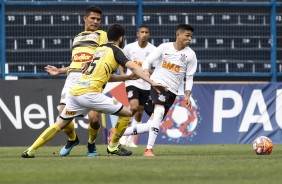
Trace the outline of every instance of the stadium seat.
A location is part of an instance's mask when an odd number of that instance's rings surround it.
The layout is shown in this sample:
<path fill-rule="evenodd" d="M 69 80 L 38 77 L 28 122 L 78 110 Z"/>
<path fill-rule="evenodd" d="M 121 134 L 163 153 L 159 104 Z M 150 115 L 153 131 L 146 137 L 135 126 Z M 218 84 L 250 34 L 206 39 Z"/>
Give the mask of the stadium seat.
<path fill-rule="evenodd" d="M 15 39 L 11 38 L 6 38 L 6 49 L 9 50 L 15 50 Z"/>
<path fill-rule="evenodd" d="M 45 43 L 45 49 L 71 49 L 72 47 L 72 40 L 73 42 L 72 38 L 63 38 L 57 37 L 55 38 L 46 38 L 44 39 Z"/>
<path fill-rule="evenodd" d="M 8 14 L 4 15 L 6 16 L 6 24 L 9 25 L 22 25 L 24 24 L 23 20 L 23 16 L 22 15 L 12 14 Z"/>
<path fill-rule="evenodd" d="M 238 20 L 237 15 L 233 14 L 215 14 L 217 15 L 212 15 L 212 16 L 214 19 L 214 24 L 219 25 L 233 24 L 237 24 L 238 22 Z"/>
<path fill-rule="evenodd" d="M 64 24 L 71 25 L 79 25 L 81 24 L 80 21 L 81 16 L 74 14 L 58 14 L 60 15 L 55 14 L 53 15 L 51 15 L 51 24 L 58 25 L 66 25 Z M 82 21 L 82 25 L 84 24 Z"/>
<path fill-rule="evenodd" d="M 226 72 L 227 70 L 226 65 L 227 64 L 223 62 L 219 62 L 209 61 L 208 60 L 204 62 L 201 62 L 201 72 Z"/>
<path fill-rule="evenodd" d="M 159 14 L 154 13 L 156 14 L 149 13 L 151 14 L 145 13 L 143 15 L 143 23 L 149 26 L 154 25 L 161 25 L 162 23 L 162 18 L 160 14 L 158 13 Z"/>
<path fill-rule="evenodd" d="M 128 25 L 135 26 L 136 24 L 136 19 L 135 15 L 124 14 L 120 13 L 122 14 L 108 14 L 104 15 L 104 24 L 106 25 L 110 25 L 116 23 L 118 23 L 124 25 Z"/>
<path fill-rule="evenodd" d="M 231 72 L 248 72 L 253 73 L 255 71 L 254 64 L 253 62 L 244 62 L 238 61 L 234 61 L 232 62 L 228 62 L 228 71 Z"/>
<path fill-rule="evenodd" d="M 269 24 L 269 21 L 267 21 L 266 16 L 266 15 L 249 14 L 248 14 L 246 15 L 239 15 L 240 19 L 240 23 L 242 24 L 251 25 L 256 24 L 260 25 L 264 25 Z"/>
<path fill-rule="evenodd" d="M 214 48 L 229 49 L 231 48 L 231 39 L 227 38 L 222 38 L 218 37 L 216 38 L 210 38 L 206 39 L 208 40 L 208 48 Z"/>
<path fill-rule="evenodd" d="M 195 14 L 193 15 L 188 15 L 189 24 L 194 25 L 209 25 L 213 24 L 211 22 L 211 15 L 203 14 Z"/>
<path fill-rule="evenodd" d="M 18 38 L 17 41 L 17 46 L 18 50 L 22 50 L 20 49 L 26 50 L 41 49 L 42 49 L 42 39 L 38 38 Z"/>
<path fill-rule="evenodd" d="M 258 63 L 257 61 L 255 64 L 255 72 L 271 72 L 271 63 L 270 65 L 269 61 L 265 61 L 265 62 Z"/>
<path fill-rule="evenodd" d="M 38 14 L 34 14 L 36 15 L 24 15 L 23 17 L 24 21 L 25 19 L 26 25 L 49 25 L 51 24 L 51 20 L 50 15 Z"/>

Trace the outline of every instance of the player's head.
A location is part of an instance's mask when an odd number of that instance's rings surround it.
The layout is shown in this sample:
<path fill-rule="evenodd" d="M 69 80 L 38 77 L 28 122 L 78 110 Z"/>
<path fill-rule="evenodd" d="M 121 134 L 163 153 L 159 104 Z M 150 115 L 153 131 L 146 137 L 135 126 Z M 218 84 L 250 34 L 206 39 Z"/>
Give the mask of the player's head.
<path fill-rule="evenodd" d="M 100 8 L 96 6 L 88 6 L 85 11 L 84 18 L 85 26 L 85 30 L 88 31 L 94 31 L 98 30 L 99 27 L 101 23 L 101 18 L 102 12 Z"/>
<path fill-rule="evenodd" d="M 184 47 L 188 46 L 192 40 L 193 32 L 194 34 L 194 28 L 190 25 L 184 24 L 180 24 L 176 26 L 176 42 Z"/>
<path fill-rule="evenodd" d="M 138 41 L 143 42 L 147 42 L 150 36 L 150 34 L 149 27 L 145 25 L 140 25 L 142 26 L 139 26 L 137 33 L 136 32 L 138 39 Z"/>
<path fill-rule="evenodd" d="M 110 26 L 107 31 L 108 41 L 111 42 L 118 42 L 118 46 L 121 47 L 123 47 L 125 32 L 125 30 L 123 26 L 119 24 L 114 24 Z"/>

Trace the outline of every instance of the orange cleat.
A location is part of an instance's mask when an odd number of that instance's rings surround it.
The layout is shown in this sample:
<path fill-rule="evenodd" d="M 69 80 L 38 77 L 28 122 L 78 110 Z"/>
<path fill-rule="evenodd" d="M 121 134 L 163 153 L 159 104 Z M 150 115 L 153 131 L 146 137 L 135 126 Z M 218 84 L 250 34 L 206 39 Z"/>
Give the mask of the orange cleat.
<path fill-rule="evenodd" d="M 143 156 L 150 157 L 157 156 L 153 153 L 153 149 L 146 149 L 143 155 Z"/>

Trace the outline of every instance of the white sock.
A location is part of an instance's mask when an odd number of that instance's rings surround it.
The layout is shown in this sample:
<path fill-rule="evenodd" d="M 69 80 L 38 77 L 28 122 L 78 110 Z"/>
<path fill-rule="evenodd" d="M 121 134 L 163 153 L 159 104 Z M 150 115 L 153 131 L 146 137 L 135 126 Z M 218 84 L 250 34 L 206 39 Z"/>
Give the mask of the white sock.
<path fill-rule="evenodd" d="M 130 135 L 129 137 L 128 135 L 127 142 L 128 143 L 132 143 L 134 140 L 135 135 Z M 143 121 L 138 122 L 134 119 L 136 118 L 133 118 L 132 125 L 132 127 L 134 127 L 138 124 L 141 124 L 142 122 Z"/>
<path fill-rule="evenodd" d="M 135 135 L 143 133 L 148 132 L 150 127 L 151 122 L 150 118 L 147 122 L 148 123 L 139 124 L 127 128 L 123 135 L 126 136 L 131 135 Z"/>
<path fill-rule="evenodd" d="M 159 130 L 160 125 L 162 121 L 164 114 L 164 110 L 165 112 L 164 106 L 156 105 L 154 111 L 154 116 L 149 130 L 149 134 L 148 141 L 146 149 L 152 149 L 155 143 Z"/>

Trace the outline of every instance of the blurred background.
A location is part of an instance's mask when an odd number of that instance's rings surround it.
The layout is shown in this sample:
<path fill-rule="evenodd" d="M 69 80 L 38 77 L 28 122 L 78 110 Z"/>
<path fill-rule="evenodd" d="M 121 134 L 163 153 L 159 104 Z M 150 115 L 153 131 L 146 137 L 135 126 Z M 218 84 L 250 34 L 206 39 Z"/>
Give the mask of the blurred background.
<path fill-rule="evenodd" d="M 84 29 L 83 15 L 86 5 L 96 5 L 101 7 L 103 11 L 101 29 L 106 30 L 108 26 L 114 23 L 120 23 L 126 27 L 126 43 L 130 43 L 136 40 L 135 32 L 140 24 L 147 24 L 151 30 L 151 37 L 150 42 L 157 46 L 162 43 L 175 40 L 175 26 L 180 23 L 192 24 L 195 28 L 194 38 L 191 47 L 196 53 L 199 62 L 195 80 L 202 81 L 214 80 L 219 81 L 280 81 L 282 74 L 282 0 L 160 0 L 156 1 L 148 0 L 38 0 L 1 0 L 1 79 L 41 78 L 48 77 L 44 72 L 44 66 L 48 64 L 60 67 L 69 65 L 71 58 L 71 49 L 73 37 Z"/>

